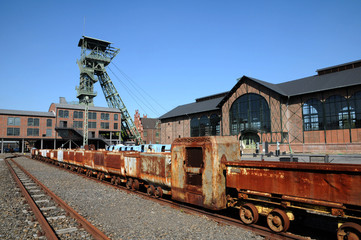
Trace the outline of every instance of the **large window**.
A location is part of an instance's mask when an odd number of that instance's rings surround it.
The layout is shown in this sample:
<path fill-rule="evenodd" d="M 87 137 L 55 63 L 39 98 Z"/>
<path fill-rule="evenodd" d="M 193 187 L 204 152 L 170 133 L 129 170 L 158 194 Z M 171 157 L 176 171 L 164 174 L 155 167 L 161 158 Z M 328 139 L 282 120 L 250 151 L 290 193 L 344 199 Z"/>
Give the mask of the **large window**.
<path fill-rule="evenodd" d="M 355 128 L 361 128 L 361 92 L 358 92 L 352 96 L 349 101 L 350 106 L 351 107 L 349 108 L 354 110 L 354 114 L 352 115 L 351 113 L 351 121 L 353 124 Z"/>
<path fill-rule="evenodd" d="M 81 121 L 74 121 L 73 123 L 73 127 L 77 129 L 82 128 L 83 128 L 83 122 Z"/>
<path fill-rule="evenodd" d="M 28 125 L 26 126 L 39 126 L 39 118 L 28 118 Z"/>
<path fill-rule="evenodd" d="M 209 117 L 205 115 L 199 118 L 197 117 L 192 118 L 190 123 L 191 133 L 191 137 L 206 136 L 211 136 L 220 135 L 220 119 L 218 115 L 217 114 L 213 114 Z"/>
<path fill-rule="evenodd" d="M 47 119 L 47 127 L 51 127 L 52 125 L 52 119 Z"/>
<path fill-rule="evenodd" d="M 101 129 L 109 129 L 109 122 L 101 122 Z"/>
<path fill-rule="evenodd" d="M 20 136 L 20 128 L 7 128 L 7 136 Z"/>
<path fill-rule="evenodd" d="M 69 111 L 67 110 L 59 110 L 59 117 L 64 118 L 68 118 L 69 115 Z"/>
<path fill-rule="evenodd" d="M 109 113 L 101 113 L 101 120 L 109 120 Z"/>
<path fill-rule="evenodd" d="M 197 117 L 193 118 L 192 118 L 190 123 L 191 131 L 191 137 L 195 137 L 199 136 L 199 121 Z"/>
<path fill-rule="evenodd" d="M 210 126 L 209 120 L 207 116 L 203 115 L 200 119 L 199 124 L 199 135 L 202 136 L 208 136 L 209 134 L 209 124 Z"/>
<path fill-rule="evenodd" d="M 79 111 L 74 111 L 73 118 L 76 119 L 83 119 L 83 112 Z"/>
<path fill-rule="evenodd" d="M 305 102 L 303 106 L 303 123 L 305 131 L 320 130 L 344 129 L 353 128 L 361 128 L 361 92 L 358 92 L 348 99 L 338 95 L 329 96 L 323 104 L 319 101 L 315 99 L 311 99 Z"/>
<path fill-rule="evenodd" d="M 319 100 L 315 99 L 310 99 L 304 103 L 302 110 L 303 110 L 303 122 L 304 130 L 306 131 L 323 130 L 324 126 L 323 119 L 323 109 L 322 104 Z"/>
<path fill-rule="evenodd" d="M 230 130 L 232 135 L 235 135 L 242 131 L 247 130 L 259 130 L 267 132 L 271 132 L 270 111 L 268 105 L 265 99 L 261 96 L 257 94 L 251 93 L 243 95 L 236 100 L 232 105 L 230 112 Z"/>
<path fill-rule="evenodd" d="M 118 119 L 118 114 L 114 114 L 114 120 L 117 121 Z"/>
<path fill-rule="evenodd" d="M 16 126 L 20 126 L 20 118 L 18 117 L 8 117 L 8 120 L 7 125 Z"/>
<path fill-rule="evenodd" d="M 39 136 L 39 129 L 37 128 L 28 128 L 27 131 L 27 136 Z"/>
<path fill-rule="evenodd" d="M 355 111 L 348 106 L 347 101 L 344 97 L 336 95 L 329 97 L 325 102 L 325 118 L 326 126 L 325 126 L 327 130 L 334 129 L 339 129 L 348 128 L 351 126 L 350 117 L 350 113 L 353 117 L 355 115 Z"/>
<path fill-rule="evenodd" d="M 88 122 L 88 128 L 92 128 L 95 129 L 96 127 L 96 122 Z"/>
<path fill-rule="evenodd" d="M 95 112 L 89 112 L 88 114 L 88 118 L 94 120 L 98 119 L 97 118 L 97 113 Z"/>
<path fill-rule="evenodd" d="M 52 129 L 46 129 L 46 137 L 51 137 L 52 135 Z"/>
<path fill-rule="evenodd" d="M 220 117 L 216 114 L 212 114 L 210 117 L 210 134 L 214 136 L 219 136 L 220 134 Z"/>

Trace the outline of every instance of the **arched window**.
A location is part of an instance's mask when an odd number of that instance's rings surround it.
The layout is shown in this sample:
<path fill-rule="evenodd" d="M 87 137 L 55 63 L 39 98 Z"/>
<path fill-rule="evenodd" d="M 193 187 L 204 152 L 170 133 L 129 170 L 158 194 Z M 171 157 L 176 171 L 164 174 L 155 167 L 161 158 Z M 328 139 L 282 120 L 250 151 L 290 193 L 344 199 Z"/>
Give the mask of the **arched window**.
<path fill-rule="evenodd" d="M 351 126 L 357 128 L 361 128 L 361 92 L 358 92 L 352 96 L 349 101 L 350 107 L 350 108 L 354 110 L 353 113 L 352 115 L 351 113 Z"/>
<path fill-rule="evenodd" d="M 216 114 L 212 114 L 210 117 L 210 135 L 215 136 L 219 136 L 220 134 L 220 117 Z"/>
<path fill-rule="evenodd" d="M 323 122 L 323 112 L 322 103 L 318 100 L 313 98 L 305 102 L 302 109 L 303 111 L 303 121 L 304 131 L 323 130 L 324 123 Z"/>
<path fill-rule="evenodd" d="M 198 118 L 194 117 L 196 118 L 192 118 L 190 123 L 191 127 L 191 137 L 198 137 L 199 135 L 199 122 Z"/>
<path fill-rule="evenodd" d="M 232 105 L 230 112 L 230 130 L 232 135 L 235 135 L 242 131 L 247 130 L 259 130 L 267 132 L 270 132 L 271 128 L 270 119 L 270 111 L 267 103 L 265 99 L 261 96 L 257 94 L 251 93 L 243 95 L 236 100 Z"/>
<path fill-rule="evenodd" d="M 199 125 L 199 136 L 208 136 L 209 134 L 209 127 L 210 123 L 208 117 L 204 115 L 200 118 Z"/>
<path fill-rule="evenodd" d="M 339 129 L 348 128 L 351 126 L 350 121 L 350 110 L 354 112 L 355 111 L 350 109 L 347 103 L 347 101 L 344 97 L 337 95 L 336 95 L 329 97 L 325 102 L 325 115 L 326 129 L 330 130 L 331 129 Z"/>

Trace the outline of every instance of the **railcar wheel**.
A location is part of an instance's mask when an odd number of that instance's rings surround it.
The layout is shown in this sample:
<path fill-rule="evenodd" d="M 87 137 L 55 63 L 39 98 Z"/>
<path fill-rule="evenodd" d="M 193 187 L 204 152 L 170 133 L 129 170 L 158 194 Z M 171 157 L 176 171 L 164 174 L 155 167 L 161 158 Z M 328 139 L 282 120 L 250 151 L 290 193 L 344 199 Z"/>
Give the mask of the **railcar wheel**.
<path fill-rule="evenodd" d="M 121 182 L 121 181 L 120 177 L 117 177 L 115 183 L 115 185 L 119 185 Z"/>
<path fill-rule="evenodd" d="M 346 222 L 338 229 L 337 234 L 337 239 L 340 240 L 360 240 L 361 238 L 361 227 L 359 224 L 348 222 Z"/>
<path fill-rule="evenodd" d="M 269 213 L 267 217 L 267 223 L 270 229 L 275 232 L 280 233 L 278 232 L 283 232 L 287 231 L 290 225 L 290 221 L 285 211 L 279 209 L 275 209 Z"/>
<path fill-rule="evenodd" d="M 133 182 L 132 187 L 133 190 L 139 190 L 139 182 L 136 178 Z"/>
<path fill-rule="evenodd" d="M 155 191 L 155 187 L 152 185 L 150 185 L 147 189 L 147 193 L 150 197 L 151 196 L 153 195 Z"/>
<path fill-rule="evenodd" d="M 115 181 L 115 176 L 112 176 L 111 180 L 111 184 L 114 185 Z"/>
<path fill-rule="evenodd" d="M 163 195 L 163 192 L 161 188 L 162 187 L 157 187 L 154 192 L 154 196 L 157 198 L 159 198 L 160 196 L 160 199 Z"/>
<path fill-rule="evenodd" d="M 129 178 L 127 182 L 126 187 L 127 189 L 131 189 L 133 184 L 133 179 L 131 178 Z"/>
<path fill-rule="evenodd" d="M 242 206 L 240 210 L 240 218 L 243 223 L 247 225 L 256 223 L 258 221 L 259 215 L 258 211 L 254 204 L 250 203 L 247 203 Z"/>

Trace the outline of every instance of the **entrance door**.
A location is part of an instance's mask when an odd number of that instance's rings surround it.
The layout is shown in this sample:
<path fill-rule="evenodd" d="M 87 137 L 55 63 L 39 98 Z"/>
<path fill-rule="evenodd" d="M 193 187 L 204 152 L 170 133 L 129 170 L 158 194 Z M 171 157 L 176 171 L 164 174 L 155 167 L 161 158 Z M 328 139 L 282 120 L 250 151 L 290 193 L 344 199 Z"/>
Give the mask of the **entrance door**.
<path fill-rule="evenodd" d="M 257 133 L 251 132 L 246 132 L 241 135 L 241 139 L 240 140 L 242 141 L 243 145 L 246 149 L 256 149 L 256 143 L 261 141 Z"/>
<path fill-rule="evenodd" d="M 204 166 L 203 151 L 202 147 L 186 147 L 186 157 L 184 163 L 183 161 L 185 173 L 185 187 L 187 202 L 201 206 L 203 205 L 202 182 L 202 175 Z"/>

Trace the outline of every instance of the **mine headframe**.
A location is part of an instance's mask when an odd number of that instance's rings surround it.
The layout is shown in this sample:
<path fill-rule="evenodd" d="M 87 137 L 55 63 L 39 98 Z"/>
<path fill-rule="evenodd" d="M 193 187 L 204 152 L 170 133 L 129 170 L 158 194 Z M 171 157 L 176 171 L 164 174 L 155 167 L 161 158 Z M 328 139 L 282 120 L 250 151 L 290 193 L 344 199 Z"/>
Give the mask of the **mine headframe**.
<path fill-rule="evenodd" d="M 76 89 L 78 93 L 77 96 L 80 104 L 88 105 L 93 105 L 93 98 L 97 95 L 94 91 L 93 86 L 98 80 L 100 84 L 108 105 L 108 107 L 119 109 L 121 114 L 121 128 L 123 140 L 131 139 L 135 141 L 139 144 L 143 143 L 140 134 L 135 126 L 133 121 L 129 114 L 127 109 L 116 89 L 112 81 L 106 71 L 106 68 L 115 56 L 119 53 L 119 49 L 112 47 L 110 42 L 84 36 L 79 41 L 78 46 L 81 47 L 81 58 L 77 61 L 80 71 L 80 84 Z M 84 134 L 88 130 L 84 128 Z"/>

